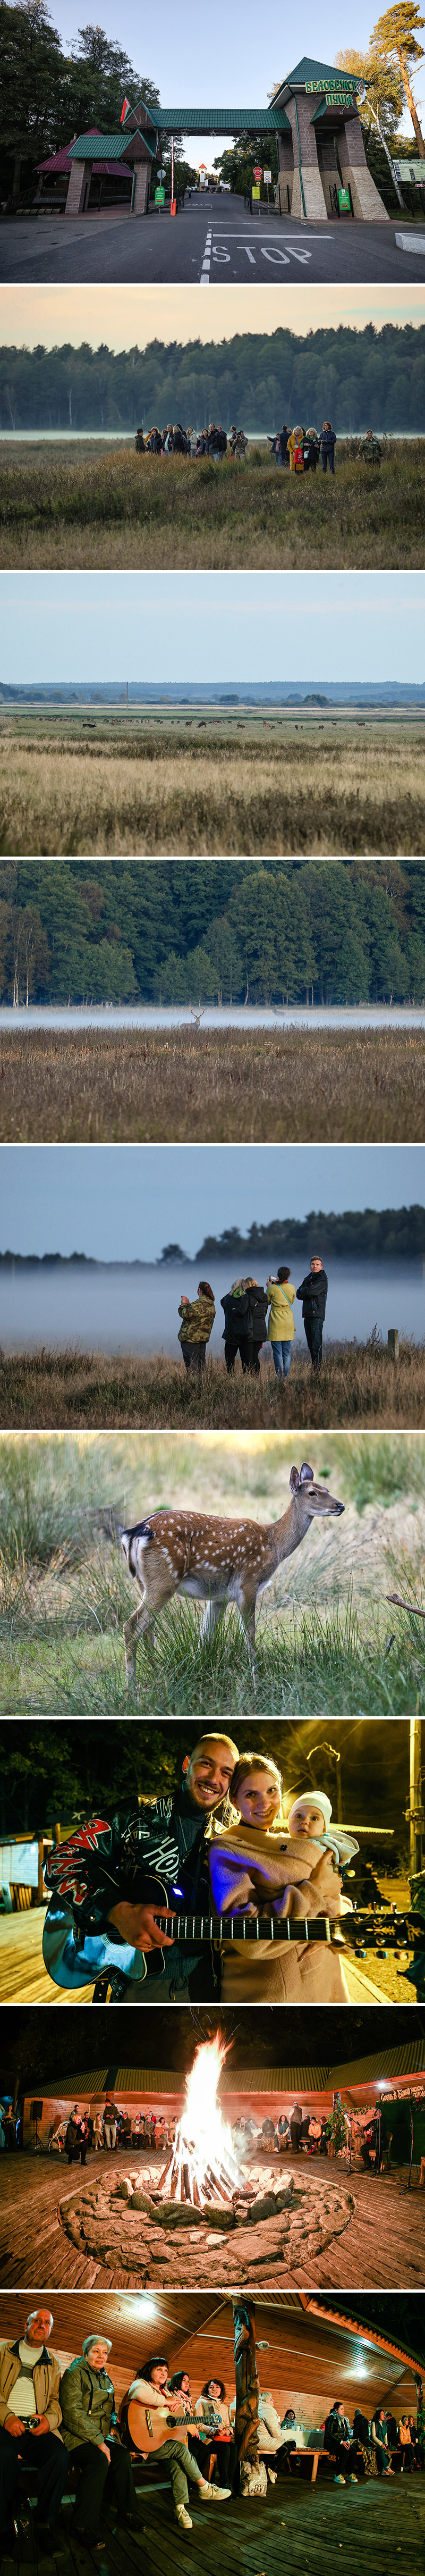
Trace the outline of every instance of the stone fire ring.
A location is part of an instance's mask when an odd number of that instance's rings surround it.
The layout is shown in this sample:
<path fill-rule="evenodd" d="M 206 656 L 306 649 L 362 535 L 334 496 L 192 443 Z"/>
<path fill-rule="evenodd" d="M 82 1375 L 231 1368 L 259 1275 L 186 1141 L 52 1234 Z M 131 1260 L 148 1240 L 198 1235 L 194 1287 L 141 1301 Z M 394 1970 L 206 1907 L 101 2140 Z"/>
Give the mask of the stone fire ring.
<path fill-rule="evenodd" d="M 115 2173 L 86 2183 L 77 2192 L 59 2203 L 59 2221 L 74 2247 L 90 2261 L 113 2273 L 119 2271 L 123 2287 L 125 2274 L 133 2286 L 198 2286 L 201 2256 L 209 2283 L 279 2283 L 318 2259 L 349 2225 L 356 2208 L 355 2196 L 340 2183 L 312 2173 L 275 2190 L 273 2173 L 261 2175 L 261 2187 L 248 2207 L 240 2198 L 235 2209 L 210 2203 L 202 2212 L 186 2202 L 164 2201 L 140 2188 L 140 2172 L 118 2178 Z"/>

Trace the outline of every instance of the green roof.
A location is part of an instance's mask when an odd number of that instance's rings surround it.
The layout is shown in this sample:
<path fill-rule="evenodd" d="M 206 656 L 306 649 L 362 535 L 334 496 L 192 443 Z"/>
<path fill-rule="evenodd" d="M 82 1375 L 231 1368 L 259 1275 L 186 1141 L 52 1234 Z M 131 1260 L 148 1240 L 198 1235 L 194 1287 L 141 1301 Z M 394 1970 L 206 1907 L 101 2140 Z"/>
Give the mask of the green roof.
<path fill-rule="evenodd" d="M 151 126 L 160 134 L 185 134 L 232 133 L 241 131 L 260 132 L 274 132 L 282 129 L 282 115 L 272 105 L 250 108 L 238 108 L 176 107 L 172 109 L 161 108 L 156 111 L 149 111 Z"/>
<path fill-rule="evenodd" d="M 128 157 L 129 143 L 135 139 L 133 130 L 129 133 L 127 128 L 127 134 L 96 134 L 88 132 L 78 137 L 70 148 L 69 157 L 82 161 L 94 161 L 117 162 Z M 154 151 L 144 134 L 142 138 L 150 159 L 154 159 Z"/>
<path fill-rule="evenodd" d="M 296 87 L 305 88 L 308 84 L 318 81 L 322 78 L 324 87 L 328 85 L 350 87 L 355 91 L 360 85 L 360 74 L 353 75 L 334 64 L 330 66 L 304 56 L 293 70 L 288 74 L 274 94 L 274 102 L 287 90 L 291 90 Z"/>

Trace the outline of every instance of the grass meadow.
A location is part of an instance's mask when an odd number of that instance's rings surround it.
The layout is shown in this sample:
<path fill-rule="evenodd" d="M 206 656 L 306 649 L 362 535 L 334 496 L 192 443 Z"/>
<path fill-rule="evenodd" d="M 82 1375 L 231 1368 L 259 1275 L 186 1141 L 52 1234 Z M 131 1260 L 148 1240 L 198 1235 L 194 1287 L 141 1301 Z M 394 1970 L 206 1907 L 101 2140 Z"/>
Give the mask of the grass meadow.
<path fill-rule="evenodd" d="M 125 1695 L 122 1626 L 134 1599 L 116 1534 L 117 1519 L 131 1523 L 161 1503 L 274 1521 L 287 1506 L 291 1464 L 303 1461 L 299 1433 L 185 1433 L 98 1433 L 2 1435 L 0 1443 L 0 1706 L 3 1712 L 109 1716 L 134 1710 L 146 1715 L 317 1714 L 390 1716 L 425 1711 L 425 1627 L 412 1610 L 393 1609 L 387 1596 L 397 1590 L 408 1603 L 425 1604 L 421 1586 L 424 1548 L 424 1442 L 422 1435 L 309 1433 L 309 1461 L 345 1506 L 344 1519 L 315 1524 L 304 1544 L 276 1577 L 259 1613 L 255 1695 L 243 1640 L 231 1612 L 223 1615 L 212 1641 L 201 1646 L 197 1607 L 178 1599 L 159 1620 L 155 1648 L 138 1655 L 138 1694 Z"/>
<path fill-rule="evenodd" d="M 362 742 L 352 718 L 333 727 L 287 723 L 275 742 L 264 743 L 264 725 L 241 720 L 242 742 L 223 721 L 223 732 L 203 717 L 206 743 L 200 747 L 193 726 L 191 746 L 185 745 L 185 725 L 127 725 L 123 716 L 117 744 L 108 725 L 98 722 L 89 742 L 81 720 L 61 723 L 7 716 L 0 727 L 0 851 L 3 856 L 139 855 L 144 856 L 412 856 L 425 848 L 425 730 L 414 720 L 407 727 L 395 719 L 361 722 Z"/>
<path fill-rule="evenodd" d="M 11 1141 L 281 1141 L 423 1141 L 425 1125 L 425 1051 L 422 1029 L 293 1029 L 277 1022 L 276 1029 L 202 1029 L 186 1026 L 157 1030 L 83 1028 L 79 1031 L 3 1029 L 0 1034 L 0 1142 Z"/>
<path fill-rule="evenodd" d="M 302 478 L 277 469 L 268 452 L 251 441 L 245 466 L 234 465 L 229 457 L 218 467 L 208 458 L 194 466 L 180 457 L 138 456 L 130 439 L 128 446 L 91 442 L 46 442 L 34 436 L 32 444 L 3 443 L 0 509 L 0 566 L 20 568 L 190 567 L 195 568 L 418 568 L 425 563 L 425 441 L 397 439 L 384 446 L 381 469 L 366 468 L 345 440 L 337 446 L 335 480 L 319 471 Z"/>
<path fill-rule="evenodd" d="M 228 1378 L 223 1358 L 209 1357 L 203 1376 L 187 1375 L 182 1360 L 159 1353 L 146 1357 L 106 1354 L 101 1351 L 42 1349 L 34 1353 L 0 1353 L 0 1422 L 2 1429 L 114 1428 L 227 1430 L 267 1427 L 302 1429 L 354 1426 L 358 1428 L 425 1428 L 425 1344 L 402 1341 L 397 1362 L 392 1359 L 385 1345 L 372 1336 L 367 1345 L 328 1346 L 320 1374 L 314 1374 L 303 1351 L 293 1355 L 289 1380 L 279 1386 L 270 1351 L 262 1359 L 259 1378 L 243 1376 L 238 1358 L 234 1378 Z"/>

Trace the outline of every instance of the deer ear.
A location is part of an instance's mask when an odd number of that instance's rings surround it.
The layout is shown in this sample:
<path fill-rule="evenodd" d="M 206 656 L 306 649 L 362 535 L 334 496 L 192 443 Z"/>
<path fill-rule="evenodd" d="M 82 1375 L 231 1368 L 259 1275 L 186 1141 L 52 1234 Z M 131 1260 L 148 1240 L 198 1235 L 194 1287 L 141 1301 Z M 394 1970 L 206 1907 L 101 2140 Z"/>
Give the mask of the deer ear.
<path fill-rule="evenodd" d="M 290 1475 L 290 1489 L 293 1494 L 298 1490 L 300 1482 L 299 1472 L 295 1466 L 293 1466 Z"/>
<path fill-rule="evenodd" d="M 304 1462 L 301 1467 L 300 1476 L 300 1484 L 314 1483 L 314 1471 L 308 1464 Z"/>

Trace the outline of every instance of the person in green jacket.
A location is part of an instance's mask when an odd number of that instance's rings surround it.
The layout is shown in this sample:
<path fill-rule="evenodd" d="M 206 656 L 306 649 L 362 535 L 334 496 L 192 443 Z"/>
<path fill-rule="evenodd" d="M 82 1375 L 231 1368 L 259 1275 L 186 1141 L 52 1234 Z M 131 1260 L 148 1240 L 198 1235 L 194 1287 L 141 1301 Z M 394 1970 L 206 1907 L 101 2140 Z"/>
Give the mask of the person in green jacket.
<path fill-rule="evenodd" d="M 362 460 L 366 465 L 379 468 L 381 464 L 382 452 L 380 444 L 373 430 L 369 429 L 365 437 L 358 450 L 359 461 Z"/>
<path fill-rule="evenodd" d="M 290 1280 L 290 1271 L 285 1265 L 278 1268 L 277 1277 L 270 1276 L 267 1281 L 267 1296 L 270 1308 L 267 1331 L 267 1335 L 272 1347 L 275 1372 L 278 1379 L 289 1376 L 291 1356 L 291 1344 L 294 1337 L 296 1328 L 292 1310 L 295 1298 L 295 1287 Z"/>
<path fill-rule="evenodd" d="M 206 1347 L 211 1334 L 215 1318 L 215 1306 L 213 1292 L 208 1282 L 202 1280 L 198 1287 L 197 1298 L 191 1302 L 186 1296 L 182 1295 L 178 1311 L 182 1319 L 180 1330 L 178 1336 L 186 1369 L 191 1373 L 198 1373 L 205 1370 L 206 1362 Z"/>
<path fill-rule="evenodd" d="M 99 2546 L 99 2519 L 105 2504 L 112 2507 L 119 2519 L 134 2530 L 141 2529 L 131 2463 L 128 2453 L 114 2436 L 117 2422 L 114 2386 L 108 2372 L 107 2365 L 111 2344 L 106 2335 L 92 2333 L 83 2344 L 81 2356 L 75 2358 L 63 2375 L 60 2385 L 60 2401 L 62 2413 L 62 2438 L 77 2473 L 77 2498 L 73 2526 L 75 2537 L 94 2550 Z"/>

